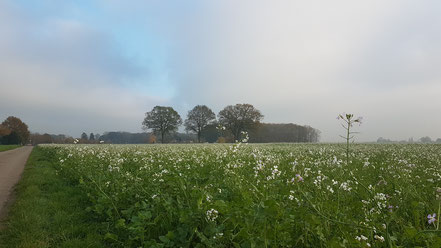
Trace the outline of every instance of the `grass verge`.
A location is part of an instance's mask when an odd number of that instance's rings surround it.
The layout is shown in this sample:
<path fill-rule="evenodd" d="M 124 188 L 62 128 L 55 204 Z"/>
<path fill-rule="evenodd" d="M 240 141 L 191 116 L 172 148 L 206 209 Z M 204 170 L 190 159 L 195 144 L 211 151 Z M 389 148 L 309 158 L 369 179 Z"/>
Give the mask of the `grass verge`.
<path fill-rule="evenodd" d="M 0 145 L 0 152 L 9 150 L 14 149 L 20 147 L 20 145 Z"/>
<path fill-rule="evenodd" d="M 93 214 L 85 210 L 88 201 L 85 195 L 71 183 L 59 177 L 54 166 L 52 161 L 53 157 L 36 147 L 31 154 L 21 180 L 16 189 L 16 199 L 9 211 L 9 215 L 7 219 L 3 221 L 3 230 L 0 230 L 0 247 L 30 247 L 34 248 L 43 247 L 106 247 L 102 238 L 103 225 L 93 219 Z"/>

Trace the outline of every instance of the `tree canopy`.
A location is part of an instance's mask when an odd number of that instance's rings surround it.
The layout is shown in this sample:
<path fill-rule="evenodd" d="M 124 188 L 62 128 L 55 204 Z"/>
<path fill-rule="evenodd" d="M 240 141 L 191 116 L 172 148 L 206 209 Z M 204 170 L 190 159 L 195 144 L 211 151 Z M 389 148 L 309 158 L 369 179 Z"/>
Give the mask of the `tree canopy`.
<path fill-rule="evenodd" d="M 161 138 L 161 142 L 164 143 L 164 139 L 166 135 L 177 130 L 180 125 L 182 124 L 182 120 L 179 114 L 171 107 L 159 106 L 155 106 L 150 112 L 146 112 L 144 121 L 142 123 L 145 129 L 150 129 L 156 134 L 160 134 Z"/>
<path fill-rule="evenodd" d="M 30 133 L 28 129 L 28 126 L 18 118 L 13 116 L 9 116 L 2 124 L 4 131 L 5 129 L 10 130 L 9 134 L 2 138 L 12 145 L 12 143 L 17 144 L 25 144 L 29 142 Z M 7 137 L 10 136 L 12 137 Z"/>
<path fill-rule="evenodd" d="M 216 118 L 215 114 L 211 109 L 204 105 L 198 105 L 188 112 L 187 118 L 184 123 L 186 131 L 188 131 L 196 133 L 198 138 L 198 141 L 200 144 L 201 140 L 201 136 L 204 130 L 208 125 L 213 124 L 214 121 L 215 123 Z"/>
<path fill-rule="evenodd" d="M 219 123 L 224 126 L 227 130 L 231 132 L 235 140 L 240 140 L 242 131 L 249 131 L 255 127 L 263 118 L 263 116 L 260 111 L 256 109 L 253 105 L 249 104 L 237 104 L 235 105 L 230 105 L 221 110 L 218 115 L 219 119 Z"/>
<path fill-rule="evenodd" d="M 0 126 L 0 136 L 4 136 L 8 135 L 13 131 L 11 130 L 5 126 L 1 125 Z"/>

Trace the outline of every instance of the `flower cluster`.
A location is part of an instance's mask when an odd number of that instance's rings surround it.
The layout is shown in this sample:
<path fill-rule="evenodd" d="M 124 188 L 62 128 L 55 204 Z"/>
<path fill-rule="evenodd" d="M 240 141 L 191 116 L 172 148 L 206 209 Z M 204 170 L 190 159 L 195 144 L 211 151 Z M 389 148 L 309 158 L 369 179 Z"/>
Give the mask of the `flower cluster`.
<path fill-rule="evenodd" d="M 206 217 L 208 221 L 212 221 L 212 222 L 216 220 L 218 218 L 218 214 L 219 214 L 217 210 L 213 209 L 209 209 L 211 210 L 207 210 L 206 213 Z"/>
<path fill-rule="evenodd" d="M 436 217 L 437 216 L 436 213 L 432 213 L 434 214 L 430 214 L 427 216 L 428 220 L 428 224 L 432 224 L 433 223 L 437 220 Z"/>

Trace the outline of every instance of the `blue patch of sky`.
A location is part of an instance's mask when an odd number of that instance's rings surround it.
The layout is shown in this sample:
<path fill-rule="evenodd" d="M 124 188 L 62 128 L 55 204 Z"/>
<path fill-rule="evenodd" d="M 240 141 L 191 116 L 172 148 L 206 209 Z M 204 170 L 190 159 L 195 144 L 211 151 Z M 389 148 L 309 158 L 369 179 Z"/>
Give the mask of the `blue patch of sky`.
<path fill-rule="evenodd" d="M 34 18 L 44 21 L 54 18 L 59 19 L 73 20 L 84 24 L 89 27 L 105 33 L 111 37 L 116 45 L 114 49 L 130 62 L 142 70 L 142 73 L 132 77 L 128 77 L 120 82 L 126 88 L 141 93 L 165 99 L 172 99 L 175 95 L 175 88 L 173 84 L 169 79 L 167 63 L 167 41 L 150 30 L 144 25 L 134 18 L 127 16 L 122 22 L 120 18 L 113 18 L 112 14 L 100 6 L 96 1 L 85 0 L 69 1 L 19 0 L 14 3 Z"/>

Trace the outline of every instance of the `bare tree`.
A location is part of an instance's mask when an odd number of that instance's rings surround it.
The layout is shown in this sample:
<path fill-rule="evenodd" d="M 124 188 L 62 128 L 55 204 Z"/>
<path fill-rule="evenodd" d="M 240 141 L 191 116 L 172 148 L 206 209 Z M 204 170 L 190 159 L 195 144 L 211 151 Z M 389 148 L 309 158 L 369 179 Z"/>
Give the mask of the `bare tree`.
<path fill-rule="evenodd" d="M 204 105 L 198 105 L 188 112 L 187 119 L 186 119 L 184 124 L 187 131 L 195 132 L 197 135 L 198 141 L 200 144 L 201 140 L 201 135 L 204 130 L 208 125 L 213 124 L 214 121 L 215 123 L 216 118 L 215 114 L 211 109 Z"/>
<path fill-rule="evenodd" d="M 152 111 L 145 113 L 146 117 L 142 123 L 145 129 L 151 129 L 153 132 L 161 135 L 161 142 L 164 143 L 164 137 L 168 134 L 173 131 L 173 132 L 177 130 L 180 125 L 182 124 L 182 120 L 179 114 L 171 107 L 155 106 Z"/>

